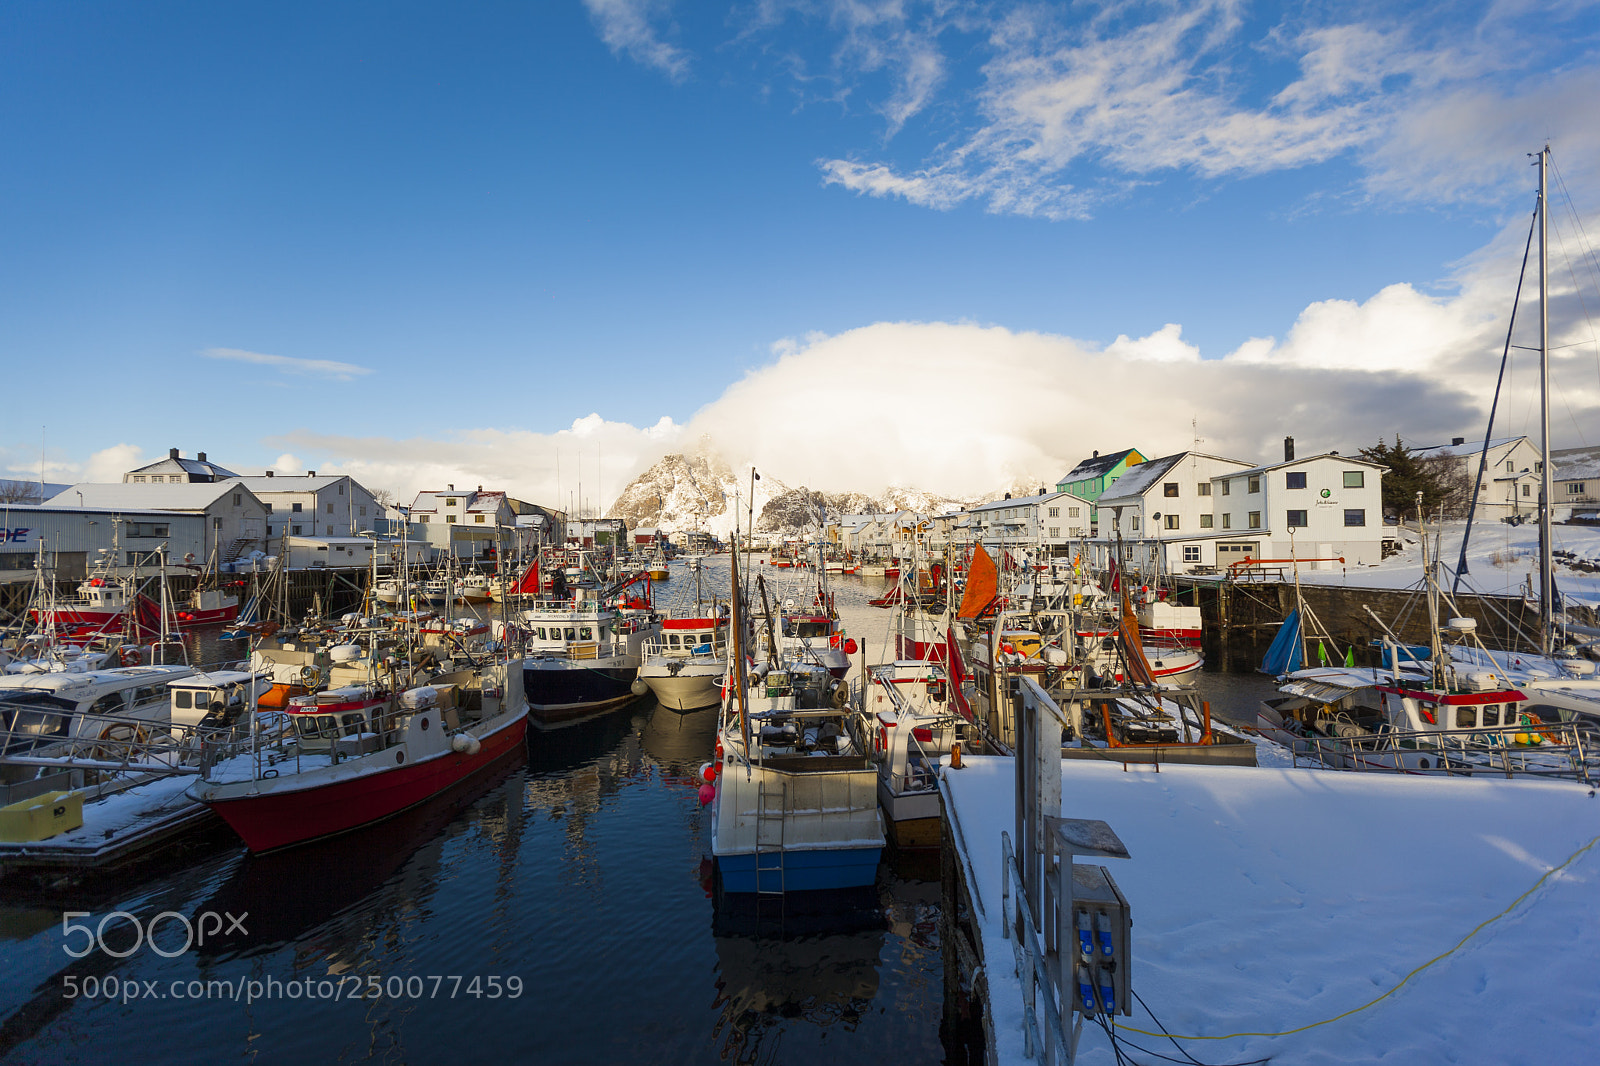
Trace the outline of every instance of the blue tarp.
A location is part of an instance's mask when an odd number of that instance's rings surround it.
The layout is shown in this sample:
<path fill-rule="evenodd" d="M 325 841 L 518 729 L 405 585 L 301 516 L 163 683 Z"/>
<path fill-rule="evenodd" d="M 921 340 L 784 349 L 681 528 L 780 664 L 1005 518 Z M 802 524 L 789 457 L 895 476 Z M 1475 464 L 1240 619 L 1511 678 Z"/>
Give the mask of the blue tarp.
<path fill-rule="evenodd" d="M 1267 652 L 1261 667 L 1263 672 L 1278 677 L 1298 670 L 1302 667 L 1302 650 L 1300 638 L 1301 619 L 1298 608 L 1287 616 Z"/>
<path fill-rule="evenodd" d="M 1396 651 L 1402 664 L 1428 662 L 1431 658 L 1431 648 L 1425 646 L 1403 645 L 1391 645 L 1374 640 L 1373 644 L 1381 647 L 1381 665 L 1383 669 L 1394 669 L 1391 659 L 1391 647 Z"/>

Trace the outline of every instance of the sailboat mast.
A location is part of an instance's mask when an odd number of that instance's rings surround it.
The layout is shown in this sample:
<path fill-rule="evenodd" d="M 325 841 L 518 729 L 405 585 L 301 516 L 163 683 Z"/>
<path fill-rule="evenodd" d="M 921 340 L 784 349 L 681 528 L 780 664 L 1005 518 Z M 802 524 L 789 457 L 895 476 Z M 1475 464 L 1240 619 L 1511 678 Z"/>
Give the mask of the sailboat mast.
<path fill-rule="evenodd" d="M 1540 338 L 1540 406 L 1541 443 L 1539 536 L 1540 540 L 1540 653 L 1548 655 L 1553 647 L 1554 587 L 1551 563 L 1551 543 L 1552 476 L 1550 453 L 1549 327 L 1548 308 L 1548 192 L 1547 177 L 1550 149 L 1546 144 L 1539 156 L 1540 299 L 1539 304 Z"/>

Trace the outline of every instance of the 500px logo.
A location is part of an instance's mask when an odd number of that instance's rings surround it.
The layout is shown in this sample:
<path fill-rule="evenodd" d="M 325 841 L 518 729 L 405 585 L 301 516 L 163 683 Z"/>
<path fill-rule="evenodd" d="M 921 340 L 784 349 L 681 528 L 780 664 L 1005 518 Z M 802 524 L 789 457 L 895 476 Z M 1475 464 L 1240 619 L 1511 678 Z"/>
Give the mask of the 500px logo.
<path fill-rule="evenodd" d="M 204 945 L 208 936 L 215 940 L 218 936 L 249 935 L 244 924 L 248 911 L 235 916 L 230 912 L 203 911 L 193 921 L 175 911 L 162 911 L 143 923 L 133 913 L 118 910 L 108 913 L 95 925 L 77 923 L 73 919 L 93 917 L 91 912 L 63 912 L 63 951 L 72 958 L 84 958 L 98 948 L 102 953 L 115 958 L 127 958 L 147 942 L 151 951 L 165 958 L 175 958 L 187 952 L 191 946 Z M 106 937 L 108 926 L 114 934 L 130 926 L 133 936 L 132 944 L 118 949 L 108 945 Z M 182 944 L 174 949 L 177 933 L 171 931 L 182 928 Z M 164 943 L 157 943 L 157 926 L 169 931 L 162 936 Z M 81 948 L 75 948 L 74 935 L 82 935 Z M 111 924 L 118 919 L 125 920 L 123 924 Z M 121 941 L 123 937 L 115 934 L 113 940 Z"/>

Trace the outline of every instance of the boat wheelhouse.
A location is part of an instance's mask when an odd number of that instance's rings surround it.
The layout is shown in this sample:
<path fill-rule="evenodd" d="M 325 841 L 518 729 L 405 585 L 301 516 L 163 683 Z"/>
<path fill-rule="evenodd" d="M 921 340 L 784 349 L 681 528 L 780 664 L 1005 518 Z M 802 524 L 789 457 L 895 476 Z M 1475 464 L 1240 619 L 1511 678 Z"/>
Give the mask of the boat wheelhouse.
<path fill-rule="evenodd" d="M 720 700 L 720 689 L 727 662 L 728 617 L 668 618 L 661 623 L 661 631 L 645 645 L 634 691 L 638 695 L 640 684 L 648 687 L 661 705 L 673 710 L 688 710 L 716 705 Z"/>
<path fill-rule="evenodd" d="M 583 589 L 576 600 L 547 602 L 521 613 L 527 657 L 523 661 L 523 676 L 530 714 L 541 727 L 567 724 L 614 709 L 636 698 L 631 686 L 637 676 L 645 644 L 660 631 L 660 624 L 648 615 L 624 616 L 618 608 L 601 605 L 593 594 Z"/>

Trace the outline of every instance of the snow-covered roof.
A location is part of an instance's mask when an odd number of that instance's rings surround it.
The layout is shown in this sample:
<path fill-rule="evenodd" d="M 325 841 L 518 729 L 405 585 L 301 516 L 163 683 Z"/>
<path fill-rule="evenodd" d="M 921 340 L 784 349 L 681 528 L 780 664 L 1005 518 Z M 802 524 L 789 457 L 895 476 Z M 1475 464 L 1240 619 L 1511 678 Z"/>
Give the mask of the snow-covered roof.
<path fill-rule="evenodd" d="M 292 475 L 276 476 L 252 475 L 231 478 L 256 493 L 315 492 L 345 480 L 345 475 L 296 476 Z"/>
<path fill-rule="evenodd" d="M 1357 464 L 1381 470 L 1388 470 L 1385 465 L 1356 456 L 1343 455 L 1338 453 L 1313 453 L 1291 460 L 1213 475 L 1212 480 L 1226 479 L 1242 476 L 1253 476 L 1280 469 L 1302 465 L 1319 460 L 1332 459 L 1344 464 Z"/>
<path fill-rule="evenodd" d="M 170 471 L 181 471 L 192 476 L 221 480 L 236 477 L 235 473 L 203 459 L 186 459 L 170 456 L 129 472 L 130 475 L 135 474 L 145 475 Z"/>
<path fill-rule="evenodd" d="M 1082 480 L 1103 475 L 1112 469 L 1120 462 L 1129 456 L 1137 453 L 1137 449 L 1130 448 L 1117 452 L 1093 456 L 1080 462 L 1066 475 L 1060 481 L 1065 482 Z"/>
<path fill-rule="evenodd" d="M 1108 500 L 1139 497 L 1179 463 L 1189 453 L 1185 452 L 1153 459 L 1132 467 L 1111 486 L 1100 498 L 1099 505 L 1103 506 Z"/>
<path fill-rule="evenodd" d="M 1067 492 L 1049 492 L 1032 496 L 1020 496 L 988 502 L 971 507 L 968 512 L 974 514 L 1004 508 L 1031 506 L 1052 502 L 1065 497 L 1086 504 L 1090 502 Z"/>
<path fill-rule="evenodd" d="M 1442 458 L 1475 456 L 1483 450 L 1485 444 L 1481 441 L 1412 449 L 1411 454 L 1418 458 Z M 1489 441 L 1489 449 L 1494 450 L 1514 445 L 1519 442 L 1527 440 L 1526 435 L 1508 438 L 1500 438 Z"/>
<path fill-rule="evenodd" d="M 231 492 L 240 491 L 241 487 L 231 481 L 216 482 L 144 484 L 128 483 L 83 483 L 75 485 L 46 502 L 61 507 L 80 506 L 84 508 L 119 510 L 129 508 L 174 511 L 204 511 L 220 497 Z"/>

